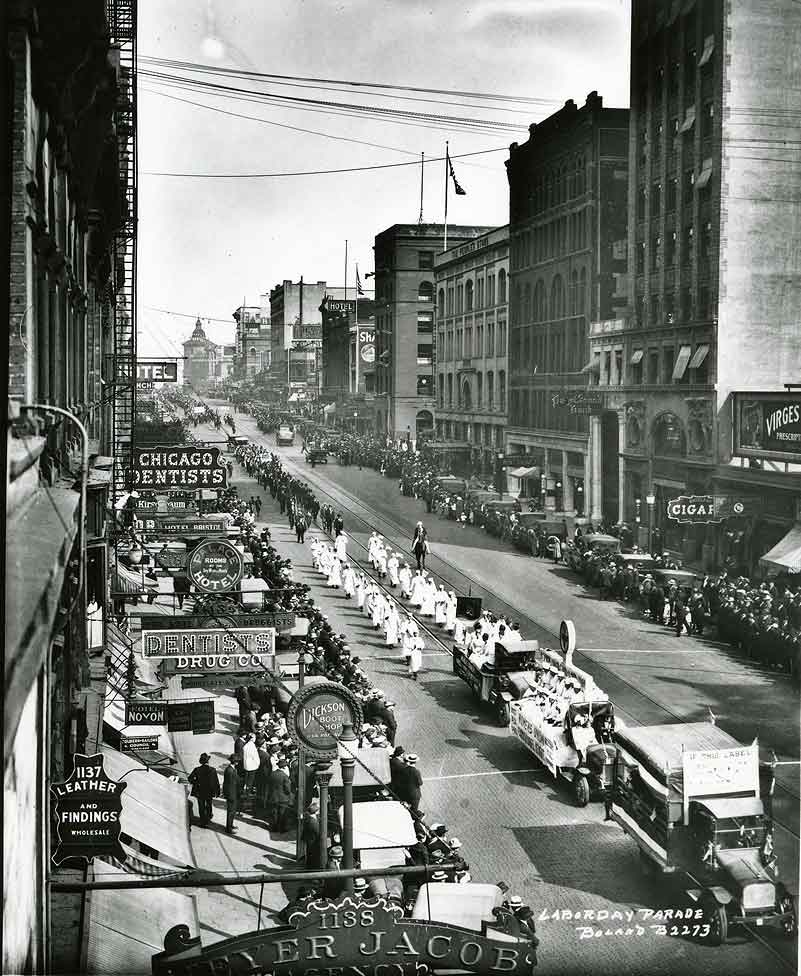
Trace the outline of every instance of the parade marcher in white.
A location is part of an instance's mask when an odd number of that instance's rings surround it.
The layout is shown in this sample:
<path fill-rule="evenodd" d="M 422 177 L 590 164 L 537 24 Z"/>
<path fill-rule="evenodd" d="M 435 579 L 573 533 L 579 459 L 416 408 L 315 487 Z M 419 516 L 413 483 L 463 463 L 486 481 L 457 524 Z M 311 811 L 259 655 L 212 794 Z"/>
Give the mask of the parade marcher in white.
<path fill-rule="evenodd" d="M 402 651 L 401 655 L 405 660 L 408 666 L 414 647 L 415 639 L 418 633 L 416 623 L 411 613 L 408 613 L 407 617 L 404 623 L 401 637 Z"/>
<path fill-rule="evenodd" d="M 371 616 L 374 629 L 378 629 L 382 627 L 384 622 L 385 604 L 385 599 L 376 586 L 374 593 L 372 605 L 372 611 Z"/>
<path fill-rule="evenodd" d="M 336 537 L 335 544 L 335 552 L 340 563 L 344 563 L 347 559 L 347 549 L 348 537 L 344 530 Z"/>
<path fill-rule="evenodd" d="M 412 641 L 412 648 L 409 663 L 409 674 L 416 682 L 418 679 L 418 674 L 422 666 L 422 652 L 424 643 L 415 624 L 414 628 L 415 632 Z"/>
<path fill-rule="evenodd" d="M 368 560 L 375 569 L 375 561 L 376 547 L 379 541 L 378 533 L 374 531 L 371 535 L 368 544 L 367 550 Z"/>
<path fill-rule="evenodd" d="M 362 607 L 363 611 L 368 617 L 372 617 L 372 609 L 374 596 L 377 592 L 377 587 L 372 581 L 368 580 L 366 582 L 366 590 L 364 602 Z"/>
<path fill-rule="evenodd" d="M 420 607 L 423 601 L 424 591 L 426 583 L 425 578 L 422 574 L 422 571 L 418 570 L 412 579 L 409 600 L 413 606 Z"/>
<path fill-rule="evenodd" d="M 333 588 L 339 588 L 342 583 L 340 563 L 338 559 L 331 552 L 329 563 L 329 569 L 327 586 Z"/>
<path fill-rule="evenodd" d="M 441 627 L 445 626 L 449 601 L 448 595 L 444 589 L 442 584 L 436 592 L 434 599 L 434 605 L 435 611 L 434 613 L 435 623 Z"/>
<path fill-rule="evenodd" d="M 387 561 L 387 570 L 389 577 L 390 584 L 393 588 L 399 586 L 399 561 L 397 553 L 390 551 Z"/>
<path fill-rule="evenodd" d="M 367 585 L 364 574 L 360 573 L 356 582 L 356 593 L 357 605 L 359 609 L 363 609 L 365 601 Z"/>
<path fill-rule="evenodd" d="M 385 579 L 387 575 L 387 565 L 388 559 L 386 547 L 382 544 L 377 550 L 376 559 L 376 569 L 381 579 Z"/>
<path fill-rule="evenodd" d="M 449 633 L 453 634 L 456 627 L 456 617 L 457 599 L 453 590 L 448 593 L 448 601 L 446 609 L 445 629 Z"/>
<path fill-rule="evenodd" d="M 399 627 L 400 621 L 397 606 L 394 600 L 386 600 L 387 605 L 385 613 L 384 623 L 386 638 L 386 645 L 393 648 L 397 645 L 399 637 Z"/>
<path fill-rule="evenodd" d="M 355 595 L 356 577 L 352 567 L 347 563 L 345 563 L 342 572 L 342 583 L 345 595 L 348 597 L 352 597 Z"/>
<path fill-rule="evenodd" d="M 412 576 L 412 572 L 408 563 L 404 562 L 399 572 L 399 580 L 401 588 L 401 596 L 405 599 L 409 599 L 411 595 Z"/>
<path fill-rule="evenodd" d="M 435 613 L 435 601 L 437 590 L 436 584 L 431 576 L 426 577 L 424 586 L 422 590 L 421 614 L 426 617 L 433 617 Z"/>

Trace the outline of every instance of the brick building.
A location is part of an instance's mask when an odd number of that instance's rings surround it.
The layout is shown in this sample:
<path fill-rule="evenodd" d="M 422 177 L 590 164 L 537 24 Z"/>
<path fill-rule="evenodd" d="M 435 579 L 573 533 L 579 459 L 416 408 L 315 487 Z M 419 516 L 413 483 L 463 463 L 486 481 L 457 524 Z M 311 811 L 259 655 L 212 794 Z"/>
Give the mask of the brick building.
<path fill-rule="evenodd" d="M 241 306 L 233 312 L 233 318 L 236 324 L 234 379 L 252 380 L 259 374 L 270 370 L 272 343 L 269 313 L 265 313 L 261 306 Z"/>
<path fill-rule="evenodd" d="M 502 227 L 439 254 L 435 257 L 437 406 L 436 413 L 436 437 L 439 444 L 470 444 L 470 468 L 490 475 L 494 469 L 496 455 L 504 452 L 504 437 L 507 420 L 508 318 L 509 227 Z"/>
<path fill-rule="evenodd" d="M 627 316 L 602 316 L 590 327 L 594 370 L 607 412 L 592 422 L 609 432 L 596 463 L 605 469 L 620 454 L 618 517 L 646 522 L 646 499 L 652 494 L 654 520 L 668 545 L 710 565 L 732 555 L 738 564 L 749 567 L 794 525 L 799 505 L 798 471 L 770 461 L 748 469 L 732 459 L 732 394 L 737 391 L 771 391 L 801 380 L 801 249 L 790 246 L 801 228 L 801 170 L 780 147 L 797 138 L 798 107 L 788 109 L 787 92 L 801 88 L 801 61 L 788 53 L 801 51 L 801 5 L 784 0 L 677 2 L 635 0 L 632 13 L 630 169 L 628 238 L 632 305 Z M 667 519 L 666 502 L 681 493 L 740 495 L 751 512 L 720 527 L 686 526 Z"/>
<path fill-rule="evenodd" d="M 191 387 L 200 394 L 207 393 L 218 384 L 218 363 L 221 351 L 217 344 L 207 338 L 199 317 L 190 338 L 182 343 L 184 354 L 183 382 Z"/>
<path fill-rule="evenodd" d="M 322 327 L 322 378 L 321 391 L 323 395 L 334 400 L 343 400 L 349 396 L 373 392 L 375 327 L 375 303 L 370 299 L 360 299 L 358 303 L 358 317 L 360 362 L 357 382 L 356 369 L 356 352 L 357 304 L 355 299 L 339 300 L 326 296 L 321 304 Z"/>
<path fill-rule="evenodd" d="M 571 100 L 544 121 L 530 127 L 530 138 L 521 145 L 513 144 L 506 164 L 510 190 L 510 395 L 507 449 L 531 475 L 510 489 L 541 500 L 546 508 L 584 514 L 586 498 L 593 498 L 593 517 L 600 518 L 601 478 L 617 481 L 610 461 L 603 473 L 590 465 L 591 452 L 599 450 L 597 430 L 590 439 L 591 424 L 586 395 L 589 356 L 588 325 L 591 320 L 611 318 L 626 305 L 626 221 L 628 149 L 628 109 L 605 108 L 597 92 L 592 92 L 580 108 Z"/>
<path fill-rule="evenodd" d="M 396 438 L 433 436 L 435 403 L 434 326 L 435 303 L 434 280 L 434 259 L 444 246 L 444 226 L 433 224 L 395 224 L 375 237 L 376 363 L 376 431 Z M 456 245 L 479 236 L 493 229 L 492 227 L 448 226 L 448 243 Z"/>

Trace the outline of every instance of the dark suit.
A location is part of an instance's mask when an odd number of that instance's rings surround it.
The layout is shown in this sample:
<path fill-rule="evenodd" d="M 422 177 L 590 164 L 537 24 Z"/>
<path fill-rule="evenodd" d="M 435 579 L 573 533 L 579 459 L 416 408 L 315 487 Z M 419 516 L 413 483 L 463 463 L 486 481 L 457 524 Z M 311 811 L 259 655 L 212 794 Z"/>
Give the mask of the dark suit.
<path fill-rule="evenodd" d="M 240 782 L 239 775 L 236 765 L 230 764 L 224 769 L 223 786 L 223 795 L 226 801 L 227 818 L 226 819 L 226 828 L 230 833 L 234 827 L 234 818 L 239 809 L 240 795 Z"/>
<path fill-rule="evenodd" d="M 199 817 L 201 825 L 205 825 L 213 821 L 213 810 L 212 799 L 220 795 L 220 786 L 218 773 L 215 769 L 207 764 L 201 764 L 190 773 L 188 780 L 192 785 L 192 795 L 198 799 Z"/>
<path fill-rule="evenodd" d="M 413 810 L 418 811 L 421 797 L 422 778 L 418 769 L 405 763 L 403 769 L 399 770 L 399 781 L 396 790 L 399 797 L 410 805 Z"/>
<path fill-rule="evenodd" d="M 292 792 L 289 776 L 286 770 L 280 767 L 271 772 L 269 778 L 269 795 L 270 821 L 275 832 L 286 832 L 288 815 L 291 803 Z"/>
<path fill-rule="evenodd" d="M 402 770 L 406 768 L 406 764 L 402 757 L 391 757 L 389 761 L 392 790 L 398 795 L 403 776 Z"/>
<path fill-rule="evenodd" d="M 303 838 L 305 843 L 306 853 L 306 866 L 309 868 L 320 868 L 320 826 L 319 819 L 317 815 L 307 811 L 304 815 L 303 820 Z"/>
<path fill-rule="evenodd" d="M 390 744 L 394 746 L 397 727 L 397 723 L 395 719 L 393 711 L 386 704 L 381 704 L 373 710 L 373 715 L 382 723 L 387 727 L 387 738 Z"/>

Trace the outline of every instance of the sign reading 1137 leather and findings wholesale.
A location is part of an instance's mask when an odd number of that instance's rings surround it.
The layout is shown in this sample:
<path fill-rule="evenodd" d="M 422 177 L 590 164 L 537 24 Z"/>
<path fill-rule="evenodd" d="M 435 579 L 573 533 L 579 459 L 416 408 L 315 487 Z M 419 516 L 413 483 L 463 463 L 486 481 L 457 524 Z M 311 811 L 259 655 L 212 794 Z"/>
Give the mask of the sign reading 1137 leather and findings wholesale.
<path fill-rule="evenodd" d="M 150 448 L 138 448 L 134 450 L 132 477 L 132 485 L 136 488 L 227 488 L 227 467 L 220 459 L 219 448 L 188 446 L 167 446 Z"/>

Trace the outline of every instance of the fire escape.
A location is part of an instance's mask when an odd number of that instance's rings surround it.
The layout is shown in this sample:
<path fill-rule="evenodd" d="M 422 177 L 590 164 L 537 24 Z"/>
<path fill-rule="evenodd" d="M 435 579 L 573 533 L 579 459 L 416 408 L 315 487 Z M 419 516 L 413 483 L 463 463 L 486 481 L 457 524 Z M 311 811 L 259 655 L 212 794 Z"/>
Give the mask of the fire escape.
<path fill-rule="evenodd" d="M 114 500 L 125 491 L 129 491 L 133 456 L 136 401 L 136 244 L 137 218 L 137 162 L 136 139 L 137 112 L 136 95 L 136 42 L 137 0 L 105 0 L 112 48 L 116 50 L 119 63 L 117 100 L 114 113 L 119 164 L 120 196 L 120 220 L 112 245 L 112 260 L 114 289 L 111 297 L 114 341 L 111 377 L 113 413 L 113 435 L 114 463 L 113 496 Z"/>

